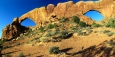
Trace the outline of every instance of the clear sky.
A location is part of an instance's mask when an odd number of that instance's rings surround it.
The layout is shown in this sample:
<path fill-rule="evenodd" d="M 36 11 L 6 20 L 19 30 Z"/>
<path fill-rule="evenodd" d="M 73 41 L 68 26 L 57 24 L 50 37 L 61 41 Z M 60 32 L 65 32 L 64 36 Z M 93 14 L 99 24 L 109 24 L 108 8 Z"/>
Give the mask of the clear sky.
<path fill-rule="evenodd" d="M 69 0 L 0 0 L 0 37 L 1 39 L 2 31 L 2 30 L 6 25 L 11 24 L 11 23 L 15 17 L 20 17 L 22 15 L 35 8 L 38 8 L 43 6 L 47 6 L 49 4 L 54 4 L 56 7 L 57 3 L 61 2 L 65 2 Z M 26 22 L 22 22 L 22 25 L 29 26 L 33 26 L 36 24 L 31 22 L 33 21 L 31 21 L 27 19 L 27 20 L 24 21 Z M 74 2 L 78 2 L 80 0 L 73 0 Z M 91 15 L 91 13 L 87 15 L 87 16 Z"/>

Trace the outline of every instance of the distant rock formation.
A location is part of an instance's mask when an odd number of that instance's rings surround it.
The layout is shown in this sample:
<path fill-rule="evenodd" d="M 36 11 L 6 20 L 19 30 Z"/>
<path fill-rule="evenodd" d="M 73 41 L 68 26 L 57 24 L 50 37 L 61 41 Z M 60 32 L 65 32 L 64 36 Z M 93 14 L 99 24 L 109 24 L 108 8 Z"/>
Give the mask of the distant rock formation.
<path fill-rule="evenodd" d="M 14 38 L 19 36 L 20 34 L 25 32 L 25 30 L 29 29 L 25 27 L 20 25 L 19 20 L 18 22 L 18 18 L 14 18 L 13 22 L 12 23 L 12 24 L 7 25 L 2 31 L 2 40 L 10 40 Z"/>
<path fill-rule="evenodd" d="M 115 12 L 115 1 L 113 0 L 102 0 L 98 2 L 89 1 L 87 2 L 82 1 L 75 3 L 72 2 L 74 1 L 71 1 L 63 3 L 58 3 L 57 6 L 55 6 L 52 4 L 50 4 L 46 7 L 36 8 L 32 10 L 27 13 L 23 14 L 19 19 L 17 18 L 15 18 L 13 22 L 11 22 L 13 23 L 9 25 L 4 28 L 2 34 L 2 39 L 11 39 L 20 35 L 20 33 L 24 31 L 26 28 L 20 25 L 20 23 L 28 18 L 29 18 L 35 22 L 37 27 L 46 25 L 47 23 L 52 22 L 52 20 L 54 21 L 63 17 L 65 17 L 69 18 L 76 15 L 81 19 L 79 20 L 86 22 L 87 24 L 91 24 L 95 21 L 91 20 L 91 18 L 83 15 L 85 14 L 85 13 L 91 10 L 96 10 L 101 13 L 104 17 L 103 21 L 107 21 L 109 19 L 107 18 L 114 17 L 115 15 L 114 16 Z"/>

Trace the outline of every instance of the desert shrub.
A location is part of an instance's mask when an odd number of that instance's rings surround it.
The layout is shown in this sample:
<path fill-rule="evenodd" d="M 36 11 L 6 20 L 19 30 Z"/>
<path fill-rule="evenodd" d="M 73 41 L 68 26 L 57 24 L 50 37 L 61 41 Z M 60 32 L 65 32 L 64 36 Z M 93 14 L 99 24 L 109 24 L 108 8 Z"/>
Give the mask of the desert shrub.
<path fill-rule="evenodd" d="M 32 29 L 29 29 L 26 34 L 23 35 L 27 36 L 31 34 L 30 33 L 32 32 Z M 21 37 L 22 37 L 22 36 L 21 35 Z"/>
<path fill-rule="evenodd" d="M 31 41 L 27 41 L 26 44 L 30 44 Z"/>
<path fill-rule="evenodd" d="M 5 57 L 13 57 L 9 54 L 5 54 Z"/>
<path fill-rule="evenodd" d="M 53 36 L 59 33 L 59 29 L 55 29 L 55 30 L 51 32 L 52 36 Z"/>
<path fill-rule="evenodd" d="M 15 43 L 15 46 L 19 46 L 21 44 L 19 43 Z"/>
<path fill-rule="evenodd" d="M 62 17 L 59 21 L 60 23 L 68 21 L 68 19 L 64 17 Z"/>
<path fill-rule="evenodd" d="M 42 42 L 49 42 L 49 38 L 47 37 L 41 37 L 40 40 Z"/>
<path fill-rule="evenodd" d="M 51 24 L 48 24 L 47 29 L 51 29 L 55 27 Z"/>
<path fill-rule="evenodd" d="M 79 24 L 80 27 L 85 27 L 86 25 L 86 23 L 82 21 L 80 21 Z"/>
<path fill-rule="evenodd" d="M 44 36 L 48 37 L 51 37 L 52 36 L 51 32 L 46 32 L 48 33 Z"/>
<path fill-rule="evenodd" d="M 77 16 L 73 16 L 71 22 L 74 23 L 79 24 L 80 20 Z"/>
<path fill-rule="evenodd" d="M 96 28 L 101 27 L 101 25 L 96 23 L 94 23 L 93 22 L 92 27 Z"/>
<path fill-rule="evenodd" d="M 6 49 L 12 47 L 10 46 L 3 46 L 3 49 Z"/>
<path fill-rule="evenodd" d="M 106 27 L 115 28 L 115 20 L 111 19 L 106 23 L 105 27 L 106 25 Z"/>
<path fill-rule="evenodd" d="M 108 35 L 106 36 L 111 36 L 115 33 L 110 32 L 106 34 Z"/>
<path fill-rule="evenodd" d="M 86 31 L 88 35 L 92 33 L 93 31 L 90 29 L 86 30 Z"/>
<path fill-rule="evenodd" d="M 111 45 L 115 45 L 115 42 L 112 40 L 108 41 L 107 40 L 107 45 L 108 43 L 111 47 Z"/>
<path fill-rule="evenodd" d="M 82 28 L 77 31 L 78 36 L 85 36 L 91 34 L 93 31 L 89 28 Z"/>
<path fill-rule="evenodd" d="M 67 31 L 63 31 L 59 33 L 61 33 L 61 35 L 59 36 L 61 39 L 65 39 L 68 38 L 69 35 Z"/>
<path fill-rule="evenodd" d="M 49 53 L 52 54 L 58 54 L 60 50 L 59 51 L 59 47 L 53 46 L 49 48 Z"/>
<path fill-rule="evenodd" d="M 25 57 L 23 53 L 21 53 L 17 56 L 20 57 Z"/>
<path fill-rule="evenodd" d="M 70 27 L 70 30 L 75 31 L 73 32 L 77 31 L 77 28 L 76 27 Z"/>
<path fill-rule="evenodd" d="M 53 25 L 54 28 L 57 28 L 58 26 L 55 22 Z"/>
<path fill-rule="evenodd" d="M 9 46 L 4 46 L 3 49 L 9 48 Z"/>
<path fill-rule="evenodd" d="M 87 35 L 86 32 L 82 32 L 82 30 L 78 30 L 77 32 L 78 36 L 86 36 Z"/>
<path fill-rule="evenodd" d="M 0 40 L 0 45 L 1 45 L 5 42 L 3 40 Z"/>
<path fill-rule="evenodd" d="M 99 31 L 94 31 L 94 33 L 97 33 Z"/>
<path fill-rule="evenodd" d="M 41 31 L 39 32 L 44 32 L 45 31 L 43 27 L 41 25 L 39 29 Z"/>
<path fill-rule="evenodd" d="M 103 33 L 108 33 L 112 31 L 109 30 L 104 30 Z"/>

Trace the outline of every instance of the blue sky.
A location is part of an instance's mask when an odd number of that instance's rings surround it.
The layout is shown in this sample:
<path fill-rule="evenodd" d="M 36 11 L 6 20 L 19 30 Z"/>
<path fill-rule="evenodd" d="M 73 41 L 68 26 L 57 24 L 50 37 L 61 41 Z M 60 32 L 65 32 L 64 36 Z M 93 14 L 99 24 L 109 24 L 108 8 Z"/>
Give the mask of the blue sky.
<path fill-rule="evenodd" d="M 11 24 L 11 23 L 15 17 L 20 17 L 22 15 L 35 8 L 38 8 L 43 6 L 47 6 L 48 4 L 52 4 L 57 5 L 57 3 L 61 2 L 65 2 L 69 0 L 0 0 L 0 37 L 1 39 L 2 31 L 2 30 L 6 25 Z M 28 19 L 26 20 L 23 22 L 22 21 L 22 25 L 27 26 L 33 26 L 36 24 L 32 22 L 32 21 Z M 78 2 L 80 0 L 73 0 L 74 2 Z M 87 16 L 92 15 L 91 13 L 89 14 L 88 12 Z M 92 14 L 95 16 L 97 15 Z"/>

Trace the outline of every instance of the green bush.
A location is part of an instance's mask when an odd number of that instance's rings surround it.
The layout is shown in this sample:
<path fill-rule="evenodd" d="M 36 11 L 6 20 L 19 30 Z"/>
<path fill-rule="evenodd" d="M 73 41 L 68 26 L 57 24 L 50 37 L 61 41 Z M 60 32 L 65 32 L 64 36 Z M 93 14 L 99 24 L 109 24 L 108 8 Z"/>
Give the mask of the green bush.
<path fill-rule="evenodd" d="M 102 26 L 99 24 L 94 23 L 93 22 L 92 27 L 97 28 Z"/>
<path fill-rule="evenodd" d="M 49 38 L 47 37 L 41 37 L 40 40 L 42 42 L 49 42 Z"/>
<path fill-rule="evenodd" d="M 109 30 L 104 30 L 103 33 L 108 33 L 112 31 Z"/>
<path fill-rule="evenodd" d="M 106 34 L 108 35 L 106 36 L 111 36 L 115 33 L 112 32 L 110 32 Z"/>
<path fill-rule="evenodd" d="M 86 36 L 87 35 L 86 32 L 82 32 L 82 30 L 78 30 L 78 32 L 77 30 L 78 36 Z"/>
<path fill-rule="evenodd" d="M 48 33 L 44 36 L 48 37 L 51 37 L 52 36 L 51 32 L 46 32 Z"/>
<path fill-rule="evenodd" d="M 79 24 L 80 20 L 77 16 L 73 16 L 71 21 L 74 23 Z"/>
<path fill-rule="evenodd" d="M 67 31 L 62 31 L 60 36 L 58 36 L 62 39 L 64 39 L 68 38 L 69 35 Z"/>
<path fill-rule="evenodd" d="M 69 28 L 73 31 L 77 31 L 77 29 L 78 28 L 74 27 Z"/>
<path fill-rule="evenodd" d="M 53 25 L 54 28 L 57 28 L 58 26 L 55 22 Z"/>
<path fill-rule="evenodd" d="M 59 33 L 59 30 L 57 29 L 53 30 L 55 31 L 50 32 L 52 35 L 53 36 Z"/>
<path fill-rule="evenodd" d="M 59 47 L 53 46 L 49 48 L 49 53 L 52 54 L 58 54 L 60 50 L 59 51 Z"/>
<path fill-rule="evenodd" d="M 25 57 L 23 53 L 21 53 L 17 56 L 20 57 Z"/>
<path fill-rule="evenodd" d="M 26 36 L 30 35 L 32 31 L 32 29 L 29 29 L 26 34 L 23 34 Z M 20 35 L 20 39 L 22 37 L 23 39 L 23 35 L 21 36 Z"/>
<path fill-rule="evenodd" d="M 108 43 L 111 47 L 111 45 L 115 45 L 115 42 L 112 40 L 108 41 L 107 40 L 107 45 Z"/>
<path fill-rule="evenodd" d="M 115 28 L 115 20 L 111 19 L 106 23 L 105 27 L 106 25 L 106 27 Z"/>
<path fill-rule="evenodd" d="M 5 42 L 3 40 L 0 40 L 0 45 L 1 45 Z"/>
<path fill-rule="evenodd" d="M 58 26 L 55 22 L 54 24 L 48 24 L 47 29 L 57 28 L 56 27 Z"/>
<path fill-rule="evenodd" d="M 43 27 L 41 25 L 39 29 L 41 31 L 39 32 L 44 32 L 45 31 Z"/>
<path fill-rule="evenodd" d="M 13 57 L 9 54 L 5 54 L 5 57 Z"/>
<path fill-rule="evenodd" d="M 80 27 L 85 27 L 86 25 L 86 23 L 82 21 L 80 21 L 79 24 Z"/>
<path fill-rule="evenodd" d="M 62 17 L 59 21 L 60 23 L 68 21 L 68 19 L 64 17 Z"/>

